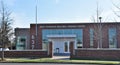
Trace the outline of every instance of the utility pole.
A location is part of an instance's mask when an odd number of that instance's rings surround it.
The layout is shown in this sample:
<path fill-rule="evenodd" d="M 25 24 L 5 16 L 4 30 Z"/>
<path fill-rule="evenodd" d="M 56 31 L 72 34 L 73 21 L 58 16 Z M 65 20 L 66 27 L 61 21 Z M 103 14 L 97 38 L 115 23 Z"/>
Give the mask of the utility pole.
<path fill-rule="evenodd" d="M 38 42 L 38 35 L 37 24 L 37 2 L 39 1 L 36 0 L 36 8 L 35 6 L 36 10 L 35 18 L 36 24 L 36 45 Z"/>

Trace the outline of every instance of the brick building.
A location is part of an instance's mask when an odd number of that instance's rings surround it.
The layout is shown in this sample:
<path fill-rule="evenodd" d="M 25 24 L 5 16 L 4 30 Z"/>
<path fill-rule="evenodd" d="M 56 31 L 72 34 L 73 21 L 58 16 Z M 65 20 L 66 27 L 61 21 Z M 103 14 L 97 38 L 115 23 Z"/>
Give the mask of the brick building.
<path fill-rule="evenodd" d="M 30 32 L 29 28 L 16 28 L 15 31 L 16 41 L 15 39 L 16 43 L 16 50 L 19 50 L 22 49 L 20 50 L 29 49 L 30 45 L 29 42 L 30 44 Z"/>
<path fill-rule="evenodd" d="M 56 23 L 36 24 L 30 24 L 30 28 L 29 29 L 17 28 L 15 29 L 16 37 L 16 47 L 18 47 L 17 50 L 30 49 L 38 49 L 47 50 L 49 49 L 48 45 L 50 44 L 48 43 L 52 43 L 52 53 L 70 53 L 71 44 L 70 43 L 72 42 L 74 47 L 73 48 L 74 50 L 83 49 L 114 49 L 119 49 L 120 47 L 120 23 L 116 23 L 113 22 L 109 23 Z M 22 44 L 24 45 L 19 45 Z"/>

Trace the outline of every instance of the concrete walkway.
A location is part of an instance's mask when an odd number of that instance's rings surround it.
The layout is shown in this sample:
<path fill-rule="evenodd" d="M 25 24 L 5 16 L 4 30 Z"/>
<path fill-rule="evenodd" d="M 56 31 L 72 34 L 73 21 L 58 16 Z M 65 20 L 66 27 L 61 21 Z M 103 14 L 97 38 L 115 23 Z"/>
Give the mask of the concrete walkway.
<path fill-rule="evenodd" d="M 70 60 L 70 56 L 53 56 L 52 60 L 53 59 L 60 60 Z"/>

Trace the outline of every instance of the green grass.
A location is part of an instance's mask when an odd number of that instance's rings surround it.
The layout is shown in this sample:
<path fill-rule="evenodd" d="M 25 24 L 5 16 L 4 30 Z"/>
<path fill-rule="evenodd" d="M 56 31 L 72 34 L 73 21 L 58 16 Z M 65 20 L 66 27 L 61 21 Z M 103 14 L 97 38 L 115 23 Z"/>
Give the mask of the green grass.
<path fill-rule="evenodd" d="M 120 64 L 120 62 L 118 61 L 108 61 L 94 60 L 56 60 L 49 58 L 44 58 L 36 59 L 22 58 L 6 58 L 6 60 L 4 61 L 0 61 L 3 62 L 13 62 L 17 63 L 15 62 L 22 63 L 79 63 L 92 64 Z"/>

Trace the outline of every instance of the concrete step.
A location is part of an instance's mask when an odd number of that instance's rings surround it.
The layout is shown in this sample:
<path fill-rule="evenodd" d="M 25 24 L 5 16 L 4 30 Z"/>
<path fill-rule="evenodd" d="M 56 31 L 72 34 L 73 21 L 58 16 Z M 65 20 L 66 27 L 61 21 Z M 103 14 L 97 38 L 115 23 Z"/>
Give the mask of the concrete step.
<path fill-rule="evenodd" d="M 70 53 L 54 53 L 54 56 L 70 56 Z"/>

